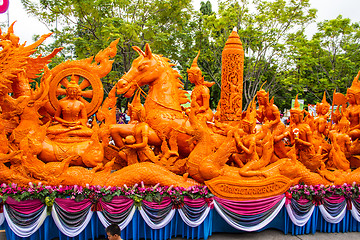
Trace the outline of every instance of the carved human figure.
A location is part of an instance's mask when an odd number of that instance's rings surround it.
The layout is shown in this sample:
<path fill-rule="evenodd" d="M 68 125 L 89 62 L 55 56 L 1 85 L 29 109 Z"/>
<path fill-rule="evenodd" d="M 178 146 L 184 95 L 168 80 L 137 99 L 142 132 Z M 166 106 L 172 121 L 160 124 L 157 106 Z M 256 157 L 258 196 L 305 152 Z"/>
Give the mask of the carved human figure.
<path fill-rule="evenodd" d="M 211 121 L 213 117 L 213 113 L 209 105 L 210 95 L 209 87 L 210 87 L 215 83 L 212 83 L 205 81 L 201 71 L 197 64 L 197 61 L 200 54 L 200 51 L 199 51 L 192 64 L 190 69 L 187 70 L 188 76 L 188 80 L 195 85 L 194 89 L 192 90 L 191 97 L 191 106 L 195 111 L 196 116 L 201 119 L 205 121 Z"/>
<path fill-rule="evenodd" d="M 136 150 L 137 155 L 140 162 L 146 161 L 159 162 L 153 151 L 148 144 L 160 146 L 161 145 L 161 141 L 154 131 L 145 121 L 146 117 L 145 109 L 140 101 L 140 94 L 141 93 L 137 92 L 131 104 L 128 104 L 128 115 L 130 116 L 130 120 L 128 124 L 117 124 L 111 125 L 110 130 L 111 137 L 114 141 L 116 146 L 120 148 L 119 154 L 121 158 L 127 161 L 129 165 L 136 163 L 133 156 L 134 152 L 130 149 Z"/>
<path fill-rule="evenodd" d="M 263 88 L 257 92 L 257 97 L 259 105 L 257 112 L 257 118 L 259 122 L 263 124 L 261 128 L 269 128 L 270 132 L 273 136 L 274 142 L 274 152 L 277 158 L 287 158 L 287 149 L 283 140 L 283 139 L 289 135 L 288 131 L 286 131 L 285 126 L 280 119 L 280 112 L 277 106 L 273 103 L 273 99 L 269 102 L 269 94 Z M 262 132 L 266 133 L 268 131 L 264 130 Z"/>
<path fill-rule="evenodd" d="M 351 157 L 351 149 L 352 143 L 351 139 L 347 133 L 350 125 L 350 122 L 346 119 L 347 118 L 343 115 L 341 119 L 338 123 L 336 129 L 330 131 L 329 134 L 330 139 L 332 143 L 332 148 L 330 152 L 328 164 L 330 167 L 334 167 L 334 166 L 338 169 L 344 170 L 348 170 L 350 168 L 350 164 L 348 160 L 346 159 Z"/>
<path fill-rule="evenodd" d="M 239 171 L 244 172 L 248 170 L 249 168 L 245 167 L 247 163 L 258 160 L 259 158 L 256 149 L 256 141 L 255 130 L 256 122 L 255 113 L 256 115 L 255 108 L 251 113 L 250 109 L 253 107 L 249 106 L 245 116 L 242 120 L 242 128 L 237 128 L 234 132 L 234 136 L 236 143 L 238 153 L 233 155 L 234 160 L 242 169 Z"/>
<path fill-rule="evenodd" d="M 313 122 L 310 118 L 309 125 L 313 127 L 313 141 L 315 149 L 315 151 L 319 153 L 320 154 L 327 154 L 331 150 L 331 146 L 330 145 L 324 138 L 328 136 L 330 128 L 328 121 L 329 117 L 330 104 L 326 101 L 326 93 L 324 92 L 323 98 L 321 103 L 317 103 L 316 106 L 316 117 L 313 118 Z"/>
<path fill-rule="evenodd" d="M 303 111 L 299 108 L 300 107 L 295 105 L 295 107 L 290 110 L 290 117 L 291 121 L 290 126 L 290 136 L 291 144 L 295 144 L 296 149 L 302 151 L 306 151 L 314 154 L 314 150 L 312 140 L 312 133 L 309 125 L 303 122 Z M 297 99 L 296 97 L 296 101 L 297 103 Z"/>
<path fill-rule="evenodd" d="M 81 90 L 78 84 L 73 80 L 74 76 L 72 76 L 70 81 L 66 88 L 66 97 L 60 100 L 59 105 L 54 116 L 55 125 L 50 126 L 47 130 L 47 134 L 55 136 L 55 140 L 56 139 L 67 137 L 78 137 L 87 138 L 92 136 L 93 132 L 86 124 L 88 120 L 87 115 L 85 104 L 79 100 Z"/>
<path fill-rule="evenodd" d="M 153 151 L 148 144 L 149 142 L 149 137 L 150 127 L 145 121 L 146 114 L 145 113 L 145 109 L 140 102 L 133 102 L 133 105 L 130 105 L 129 111 L 130 119 L 131 117 L 131 122 L 135 124 L 134 132 L 133 135 L 135 139 L 135 142 L 127 140 L 131 135 L 127 136 L 125 140 L 125 146 L 128 148 L 135 149 L 137 153 L 140 162 L 150 161 L 156 163 L 158 162 L 158 158 L 155 155 Z"/>
<path fill-rule="evenodd" d="M 349 105 L 346 110 L 347 114 L 347 117 L 350 122 L 349 136 L 354 140 L 360 138 L 360 88 L 360 84 L 359 80 L 360 70 L 358 74 L 355 78 L 350 88 L 348 88 L 346 96 Z"/>
<path fill-rule="evenodd" d="M 329 117 L 330 104 L 326 101 L 326 93 L 324 92 L 323 98 L 321 103 L 318 103 L 316 106 L 316 112 L 317 116 L 314 119 L 315 129 L 314 134 L 316 134 L 320 136 L 327 136 L 328 134 L 329 129 L 328 128 L 328 121 L 327 121 Z"/>
<path fill-rule="evenodd" d="M 290 137 L 291 144 L 295 145 L 297 159 L 303 163 L 306 167 L 312 171 L 316 171 L 320 168 L 323 168 L 325 165 L 320 154 L 316 155 L 313 141 L 312 132 L 309 124 L 305 123 L 304 120 L 303 111 L 300 109 L 298 101 L 297 96 L 296 96 L 294 108 L 293 107 L 290 111 Z"/>

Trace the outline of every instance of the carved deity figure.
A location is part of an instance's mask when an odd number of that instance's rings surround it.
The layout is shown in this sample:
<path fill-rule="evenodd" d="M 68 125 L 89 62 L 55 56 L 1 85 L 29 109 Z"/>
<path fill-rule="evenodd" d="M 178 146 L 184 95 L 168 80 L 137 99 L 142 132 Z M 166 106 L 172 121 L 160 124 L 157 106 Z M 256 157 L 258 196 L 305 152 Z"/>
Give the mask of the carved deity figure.
<path fill-rule="evenodd" d="M 359 80 L 360 70 L 358 74 L 355 78 L 350 88 L 348 88 L 346 96 L 349 105 L 346 110 L 347 113 L 347 117 L 350 122 L 349 136 L 354 140 L 360 138 L 360 84 Z"/>
<path fill-rule="evenodd" d="M 329 136 L 331 140 L 332 146 L 332 148 L 330 152 L 328 164 L 330 166 L 338 168 L 336 169 L 346 170 L 350 169 L 350 164 L 348 160 L 346 159 L 351 157 L 351 146 L 352 144 L 351 139 L 347 133 L 350 125 L 350 123 L 346 118 L 344 114 L 341 119 L 338 123 L 337 125 L 337 129 L 329 131 Z"/>
<path fill-rule="evenodd" d="M 330 104 L 326 101 L 326 93 L 324 92 L 323 98 L 321 103 L 318 103 L 316 106 L 316 112 L 317 116 L 314 119 L 315 128 L 315 132 L 314 133 L 320 136 L 325 136 L 327 135 L 329 130 L 328 127 L 328 123 L 327 121 L 329 117 Z"/>
<path fill-rule="evenodd" d="M 145 121 L 146 114 L 145 109 L 141 103 L 139 99 L 134 98 L 134 101 L 129 106 L 128 111 L 132 122 L 135 126 L 133 135 L 136 142 L 130 140 L 132 135 L 127 136 L 125 140 L 125 146 L 128 148 L 135 149 L 137 153 L 140 162 L 150 161 L 155 163 L 159 162 L 153 151 L 148 144 L 149 140 L 150 127 Z"/>
<path fill-rule="evenodd" d="M 120 148 L 119 154 L 121 158 L 128 162 L 128 165 L 130 165 L 140 161 L 140 162 L 149 161 L 156 163 L 158 162 L 158 159 L 148 144 L 161 145 L 161 140 L 157 136 L 153 129 L 145 122 L 146 118 L 146 113 L 144 108 L 140 101 L 140 92 L 138 91 L 135 96 L 131 104 L 128 105 L 128 113 L 130 117 L 130 120 L 128 124 L 115 124 L 111 126 L 110 130 L 111 136 L 114 141 L 116 146 Z M 138 158 L 134 158 L 134 151 L 130 150 L 135 150 L 137 154 Z"/>
<path fill-rule="evenodd" d="M 315 149 L 316 152 L 320 153 L 325 154 L 329 152 L 331 148 L 330 144 L 325 140 L 325 137 L 327 137 L 329 133 L 329 126 L 328 122 L 329 116 L 330 105 L 326 100 L 326 93 L 324 92 L 323 98 L 321 103 L 317 103 L 316 106 L 316 112 L 317 116 L 311 121 L 309 121 L 313 123 L 313 141 Z"/>
<path fill-rule="evenodd" d="M 85 104 L 79 100 L 81 90 L 78 84 L 73 80 L 74 76 L 72 76 L 70 81 L 66 88 L 66 97 L 59 101 L 59 106 L 56 111 L 54 118 L 56 124 L 51 126 L 47 129 L 47 135 L 53 135 L 55 140 L 65 139 L 65 138 L 69 139 L 70 138 L 75 141 L 74 137 L 85 138 L 90 138 L 93 132 L 86 124 L 88 120 L 87 115 Z"/>
<path fill-rule="evenodd" d="M 205 121 L 211 121 L 213 118 L 213 113 L 209 106 L 210 94 L 209 88 L 215 83 L 212 83 L 205 81 L 201 70 L 198 66 L 197 61 L 200 54 L 200 51 L 199 51 L 192 64 L 190 69 L 187 70 L 188 76 L 189 81 L 196 85 L 192 91 L 191 96 L 191 107 L 194 111 L 197 117 Z"/>
<path fill-rule="evenodd" d="M 246 112 L 246 116 L 242 119 L 242 129 L 237 128 L 234 132 L 234 136 L 236 143 L 238 154 L 233 155 L 235 162 L 241 167 L 240 172 L 245 172 L 251 169 L 248 169 L 249 164 L 248 163 L 259 160 L 259 157 L 256 150 L 256 138 L 255 134 L 256 118 L 255 114 L 256 114 L 255 108 L 251 111 L 252 106 L 249 106 Z"/>
<path fill-rule="evenodd" d="M 257 96 L 259 105 L 257 112 L 257 118 L 259 122 L 263 124 L 261 128 L 269 128 L 270 132 L 273 136 L 274 140 L 274 152 L 277 158 L 287 158 L 287 152 L 285 144 L 282 140 L 289 135 L 288 131 L 286 131 L 285 126 L 280 119 L 280 112 L 275 104 L 273 104 L 273 98 L 269 103 L 269 94 L 263 88 L 257 92 Z M 262 132 L 268 132 L 263 130 Z"/>
<path fill-rule="evenodd" d="M 315 158 L 315 148 L 314 148 L 312 132 L 309 124 L 305 123 L 304 120 L 303 112 L 300 108 L 297 96 L 296 96 L 294 108 L 290 109 L 290 138 L 291 144 L 295 145 L 297 159 L 301 161 L 309 170 L 316 171 L 320 167 L 324 167 L 324 163 L 322 162 L 321 155 L 317 155 Z"/>

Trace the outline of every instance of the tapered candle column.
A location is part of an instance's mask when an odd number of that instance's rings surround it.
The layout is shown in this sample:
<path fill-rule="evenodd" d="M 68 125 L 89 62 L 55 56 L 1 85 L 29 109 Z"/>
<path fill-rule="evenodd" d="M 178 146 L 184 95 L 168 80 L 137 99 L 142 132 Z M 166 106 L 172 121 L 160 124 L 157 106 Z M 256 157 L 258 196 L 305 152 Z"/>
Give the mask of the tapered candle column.
<path fill-rule="evenodd" d="M 220 108 L 220 119 L 223 121 L 241 121 L 242 105 L 243 83 L 244 53 L 242 43 L 239 36 L 235 29 L 230 35 L 225 45 L 224 49 L 222 53 L 222 59 L 221 98 L 219 104 Z"/>

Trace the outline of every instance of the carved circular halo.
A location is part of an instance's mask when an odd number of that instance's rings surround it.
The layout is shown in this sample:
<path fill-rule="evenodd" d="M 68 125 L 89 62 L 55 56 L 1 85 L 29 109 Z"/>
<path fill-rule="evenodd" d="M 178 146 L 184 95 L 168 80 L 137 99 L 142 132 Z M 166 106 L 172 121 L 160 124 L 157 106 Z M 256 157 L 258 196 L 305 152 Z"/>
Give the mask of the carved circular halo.
<path fill-rule="evenodd" d="M 59 100 L 66 96 L 66 88 L 69 83 L 72 76 L 74 76 L 74 80 L 79 84 L 81 91 L 79 100 L 85 104 L 87 115 L 88 117 L 94 114 L 98 109 L 102 103 L 104 94 L 103 89 L 102 83 L 99 77 L 86 70 L 79 68 L 69 68 L 65 69 L 52 76 L 50 83 L 48 96 L 49 98 L 49 103 L 45 106 L 47 111 L 53 116 L 59 105 Z"/>

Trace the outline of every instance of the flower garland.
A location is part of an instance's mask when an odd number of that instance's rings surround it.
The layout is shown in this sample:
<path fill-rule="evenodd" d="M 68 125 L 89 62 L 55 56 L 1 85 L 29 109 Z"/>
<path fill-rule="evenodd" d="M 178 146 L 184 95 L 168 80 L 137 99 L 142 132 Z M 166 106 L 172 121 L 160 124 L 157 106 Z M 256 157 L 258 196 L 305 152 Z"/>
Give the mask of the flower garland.
<path fill-rule="evenodd" d="M 286 192 L 286 196 L 288 199 L 295 198 L 293 199 L 298 200 L 301 198 L 313 201 L 315 205 L 322 205 L 325 197 L 330 197 L 334 195 L 344 196 L 347 199 L 355 199 L 359 198 L 360 192 L 359 185 L 354 182 L 352 185 L 345 183 L 342 185 L 328 185 L 326 186 L 321 184 L 317 185 L 307 185 L 303 183 L 293 186 Z"/>
<path fill-rule="evenodd" d="M 181 208 L 184 204 L 184 197 L 187 196 L 193 199 L 203 198 L 210 204 L 213 199 L 213 195 L 206 186 L 193 186 L 189 188 L 156 185 L 146 188 L 142 181 L 140 185 L 136 184 L 131 187 L 125 185 L 121 187 L 103 186 L 91 186 L 87 184 L 85 187 L 76 185 L 70 186 L 52 186 L 33 183 L 29 181 L 29 186 L 24 187 L 20 186 L 15 183 L 7 184 L 4 183 L 0 185 L 0 197 L 3 203 L 9 197 L 19 201 L 31 199 L 38 199 L 50 207 L 53 205 L 55 198 L 69 198 L 79 202 L 85 199 L 90 199 L 95 205 L 101 199 L 106 202 L 110 202 L 114 196 L 124 196 L 134 200 L 136 206 L 141 206 L 142 201 L 156 202 L 160 203 L 164 197 L 170 197 L 175 208 Z M 302 198 L 312 201 L 317 205 L 323 204 L 324 198 L 334 195 L 338 195 L 343 196 L 347 199 L 358 199 L 360 194 L 360 186 L 354 182 L 352 185 L 344 183 L 343 185 L 331 185 L 326 186 L 321 184 L 317 185 L 308 185 L 301 183 L 290 188 L 285 194 L 288 199 L 293 199 L 298 200 Z"/>
<path fill-rule="evenodd" d="M 106 202 L 110 202 L 114 196 L 125 196 L 134 200 L 136 206 L 141 206 L 142 201 L 156 202 L 160 203 L 164 197 L 170 197 L 175 208 L 180 208 L 184 203 L 184 197 L 187 196 L 193 199 L 204 198 L 211 202 L 213 196 L 206 186 L 193 186 L 189 188 L 166 186 L 160 186 L 160 184 L 150 187 L 145 187 L 142 181 L 140 186 L 137 184 L 131 187 L 125 185 L 121 187 L 103 186 L 93 186 L 87 185 L 84 187 L 76 185 L 70 186 L 53 186 L 43 185 L 40 183 L 36 184 L 29 182 L 29 187 L 21 187 L 14 183 L 10 184 L 6 184 L 4 183 L 0 185 L 0 198 L 4 203 L 9 196 L 17 201 L 21 201 L 31 199 L 38 199 L 50 207 L 53 205 L 55 198 L 68 198 L 73 199 L 76 201 L 81 201 L 85 199 L 89 199 L 96 205 L 100 199 Z"/>

